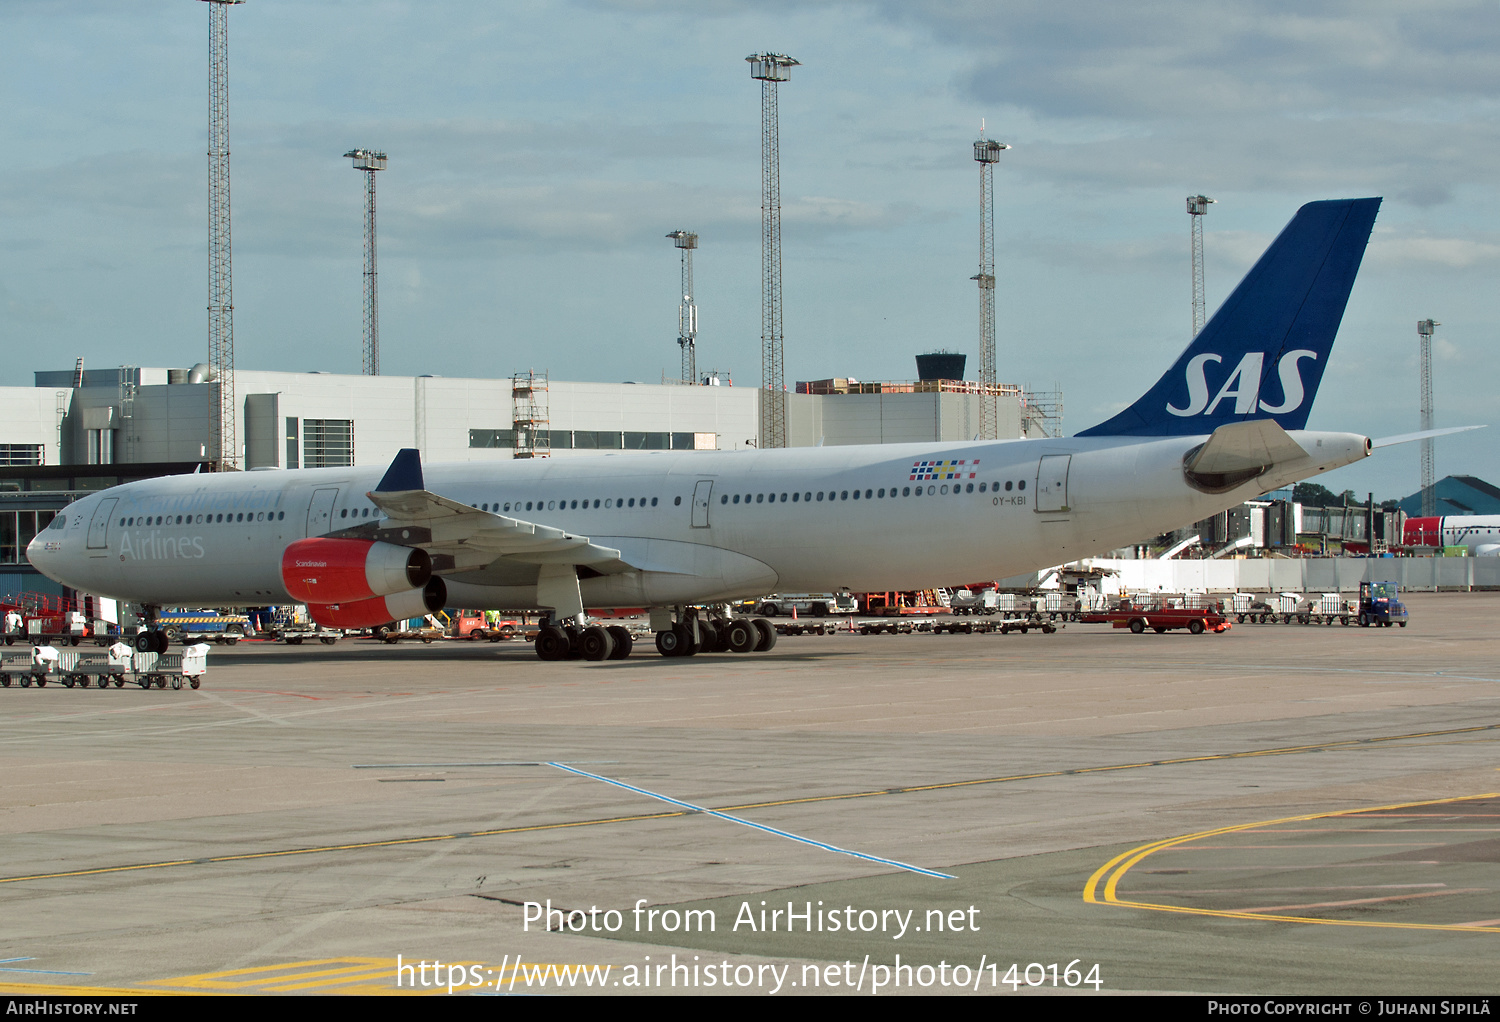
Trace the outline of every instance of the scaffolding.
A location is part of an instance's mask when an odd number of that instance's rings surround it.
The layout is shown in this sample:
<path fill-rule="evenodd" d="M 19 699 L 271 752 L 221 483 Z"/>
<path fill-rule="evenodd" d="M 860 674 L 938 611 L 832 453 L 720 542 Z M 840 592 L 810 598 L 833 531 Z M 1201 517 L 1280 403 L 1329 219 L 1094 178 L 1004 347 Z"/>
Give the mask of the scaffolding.
<path fill-rule="evenodd" d="M 550 430 L 548 411 L 548 373 L 529 371 L 513 374 L 513 425 L 515 441 L 514 458 L 523 459 L 551 457 Z"/>

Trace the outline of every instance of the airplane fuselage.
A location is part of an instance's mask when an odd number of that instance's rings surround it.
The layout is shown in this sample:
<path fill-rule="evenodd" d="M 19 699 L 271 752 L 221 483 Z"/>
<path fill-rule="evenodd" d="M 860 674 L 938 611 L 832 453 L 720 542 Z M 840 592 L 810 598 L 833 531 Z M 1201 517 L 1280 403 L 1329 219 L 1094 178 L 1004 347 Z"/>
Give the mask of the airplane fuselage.
<path fill-rule="evenodd" d="M 486 512 L 560 529 L 618 551 L 634 570 L 613 573 L 579 572 L 583 603 L 594 608 L 683 605 L 790 591 L 918 589 L 1014 575 L 1126 545 L 1195 521 L 1280 486 L 1358 460 L 1368 454 L 1368 440 L 1352 434 L 1293 431 L 1290 436 L 1309 454 L 1225 491 L 1204 492 L 1186 479 L 1183 458 L 1207 436 L 1073 438 L 955 444 L 890 445 L 737 452 L 684 452 L 425 466 L 427 489 Z M 27 551 L 33 564 L 53 578 L 82 591 L 154 605 L 252 606 L 293 602 L 282 579 L 282 556 L 289 544 L 311 536 L 373 533 L 382 516 L 367 496 L 381 478 L 380 468 L 334 468 L 179 476 L 130 483 L 81 499 L 59 515 L 62 524 L 42 531 Z M 537 606 L 537 565 L 499 558 L 481 568 L 445 573 L 449 605 L 499 609 Z"/>

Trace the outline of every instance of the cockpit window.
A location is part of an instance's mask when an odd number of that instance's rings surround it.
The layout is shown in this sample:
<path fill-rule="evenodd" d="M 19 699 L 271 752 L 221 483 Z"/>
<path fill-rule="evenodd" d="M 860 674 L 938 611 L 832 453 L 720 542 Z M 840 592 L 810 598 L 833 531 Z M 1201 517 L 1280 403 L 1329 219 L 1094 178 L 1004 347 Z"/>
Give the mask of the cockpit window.
<path fill-rule="evenodd" d="M 65 529 L 67 520 L 65 514 L 58 514 L 49 526 L 50 529 L 59 530 Z"/>

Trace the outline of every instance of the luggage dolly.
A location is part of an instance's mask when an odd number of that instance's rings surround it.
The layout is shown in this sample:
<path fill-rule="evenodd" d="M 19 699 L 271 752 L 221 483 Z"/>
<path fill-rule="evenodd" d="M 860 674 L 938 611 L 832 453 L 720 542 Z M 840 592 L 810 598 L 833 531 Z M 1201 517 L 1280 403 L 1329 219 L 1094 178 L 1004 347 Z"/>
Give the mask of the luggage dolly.
<path fill-rule="evenodd" d="M 174 690 L 180 690 L 185 679 L 192 689 L 198 689 L 206 670 L 206 658 L 209 647 L 205 642 L 182 648 L 181 653 L 131 653 L 132 667 L 136 682 L 142 689 L 148 689 L 154 684 L 158 689 L 165 688 L 169 679 Z"/>
<path fill-rule="evenodd" d="M 31 651 L 24 653 L 0 653 L 0 687 L 9 688 L 13 681 L 18 681 L 22 688 L 30 687 L 34 681 L 40 687 L 44 687 L 47 681 L 47 661 L 38 659 L 39 649 L 51 647 L 34 647 Z"/>
<path fill-rule="evenodd" d="M 46 654 L 50 667 L 66 688 L 89 688 L 91 679 L 99 689 L 106 688 L 112 680 L 117 688 L 124 685 L 127 671 L 131 668 L 131 646 L 118 642 L 104 651 L 86 651 L 65 650 L 55 651 L 56 657 Z"/>

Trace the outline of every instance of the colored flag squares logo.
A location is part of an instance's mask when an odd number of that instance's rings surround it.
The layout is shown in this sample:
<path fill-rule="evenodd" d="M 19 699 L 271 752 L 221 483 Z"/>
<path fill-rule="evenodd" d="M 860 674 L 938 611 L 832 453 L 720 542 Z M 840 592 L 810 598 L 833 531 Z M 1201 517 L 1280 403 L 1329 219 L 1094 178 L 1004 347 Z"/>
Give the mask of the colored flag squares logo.
<path fill-rule="evenodd" d="M 909 477 L 909 481 L 945 480 L 966 478 L 972 479 L 976 477 L 979 459 L 970 460 L 923 460 L 914 462 Z"/>

